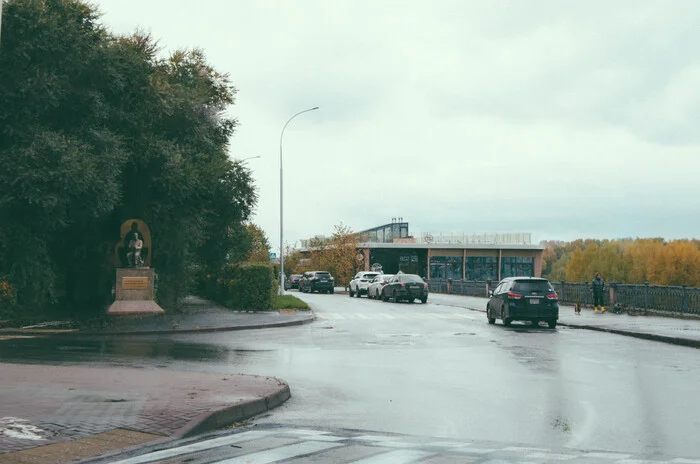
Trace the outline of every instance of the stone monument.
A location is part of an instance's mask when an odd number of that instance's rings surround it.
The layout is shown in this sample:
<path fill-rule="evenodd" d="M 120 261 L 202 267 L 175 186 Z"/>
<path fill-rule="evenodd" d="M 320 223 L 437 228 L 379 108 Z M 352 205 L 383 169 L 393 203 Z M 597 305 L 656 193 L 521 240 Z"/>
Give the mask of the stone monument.
<path fill-rule="evenodd" d="M 121 226 L 121 241 L 116 247 L 115 252 L 122 267 L 116 269 L 116 299 L 107 311 L 107 315 L 142 314 L 160 314 L 165 312 L 154 300 L 155 295 L 154 288 L 155 270 L 150 267 L 152 252 L 152 247 L 150 231 L 148 227 L 143 221 L 136 219 L 131 219 L 124 222 Z"/>

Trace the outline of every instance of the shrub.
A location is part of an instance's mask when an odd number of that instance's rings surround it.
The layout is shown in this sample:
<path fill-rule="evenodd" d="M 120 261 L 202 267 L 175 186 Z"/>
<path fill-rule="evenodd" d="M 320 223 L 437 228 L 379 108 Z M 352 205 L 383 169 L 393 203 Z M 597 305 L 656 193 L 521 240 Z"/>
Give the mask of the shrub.
<path fill-rule="evenodd" d="M 268 310 L 272 307 L 276 286 L 273 267 L 267 264 L 243 264 L 241 265 L 227 265 L 224 269 L 223 274 L 216 279 L 216 285 L 205 285 L 209 293 L 205 296 L 233 309 L 260 310 Z"/>

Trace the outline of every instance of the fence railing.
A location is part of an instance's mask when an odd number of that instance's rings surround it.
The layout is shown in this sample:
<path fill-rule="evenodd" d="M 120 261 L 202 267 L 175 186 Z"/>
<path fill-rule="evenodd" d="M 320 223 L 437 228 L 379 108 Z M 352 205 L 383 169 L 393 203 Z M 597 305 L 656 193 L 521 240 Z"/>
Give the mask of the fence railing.
<path fill-rule="evenodd" d="M 621 284 L 611 281 L 606 287 L 604 298 L 605 304 L 611 306 L 618 304 L 627 309 L 636 310 L 653 310 L 686 314 L 693 314 L 700 315 L 700 288 L 681 286 L 661 286 L 646 284 Z M 495 288 L 498 282 L 494 281 L 474 281 L 435 279 L 427 280 L 430 292 L 455 294 L 482 297 L 487 297 L 489 291 Z M 551 282 L 559 297 L 559 302 L 571 304 L 589 305 L 593 303 L 593 295 L 590 283 Z"/>

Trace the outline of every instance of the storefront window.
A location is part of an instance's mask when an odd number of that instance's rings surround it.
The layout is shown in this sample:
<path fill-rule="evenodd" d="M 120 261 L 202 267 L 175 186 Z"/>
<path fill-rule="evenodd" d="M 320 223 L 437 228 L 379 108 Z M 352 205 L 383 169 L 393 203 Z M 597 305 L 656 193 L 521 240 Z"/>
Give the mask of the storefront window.
<path fill-rule="evenodd" d="M 509 277 L 530 276 L 534 276 L 534 258 L 530 257 L 503 257 L 501 263 L 501 278 Z"/>
<path fill-rule="evenodd" d="M 467 261 L 466 265 L 467 269 L 467 280 L 472 280 L 483 281 L 490 280 L 494 281 L 498 279 L 498 257 L 467 257 Z"/>
<path fill-rule="evenodd" d="M 451 257 L 433 256 L 430 260 L 430 273 L 431 279 L 448 279 L 457 280 L 462 279 L 462 257 Z"/>

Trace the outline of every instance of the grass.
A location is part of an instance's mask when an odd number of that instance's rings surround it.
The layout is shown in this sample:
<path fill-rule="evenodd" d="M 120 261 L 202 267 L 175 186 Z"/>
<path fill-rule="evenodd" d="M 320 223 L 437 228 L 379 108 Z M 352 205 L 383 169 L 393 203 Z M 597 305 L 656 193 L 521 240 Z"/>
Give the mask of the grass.
<path fill-rule="evenodd" d="M 307 303 L 292 295 L 282 295 L 284 296 L 277 295 L 273 304 L 273 309 L 293 309 L 308 310 L 310 309 Z"/>

